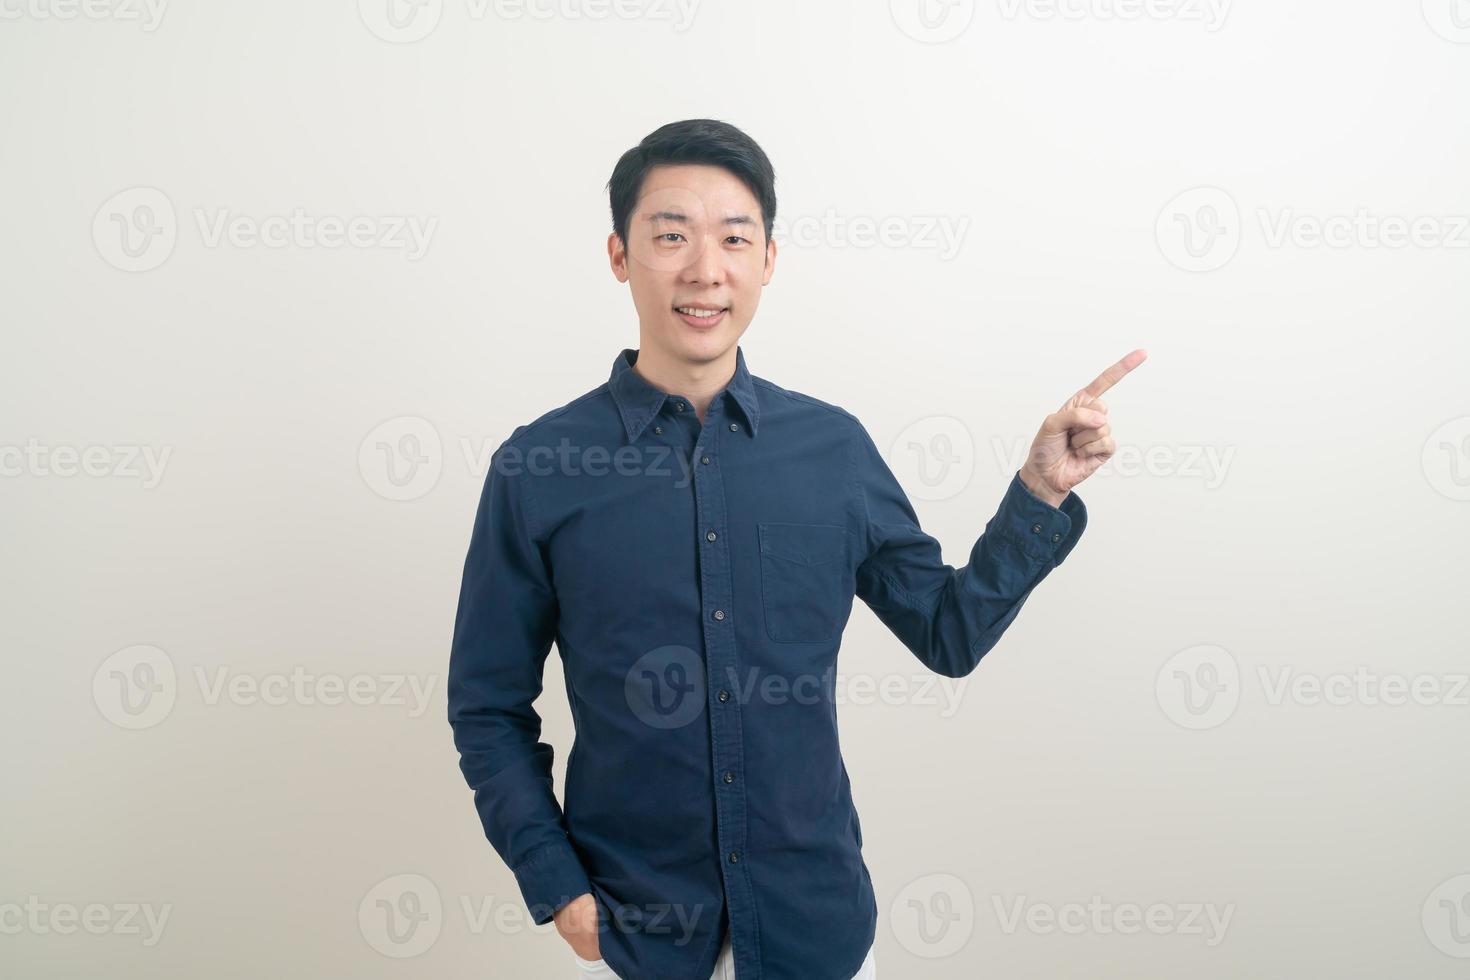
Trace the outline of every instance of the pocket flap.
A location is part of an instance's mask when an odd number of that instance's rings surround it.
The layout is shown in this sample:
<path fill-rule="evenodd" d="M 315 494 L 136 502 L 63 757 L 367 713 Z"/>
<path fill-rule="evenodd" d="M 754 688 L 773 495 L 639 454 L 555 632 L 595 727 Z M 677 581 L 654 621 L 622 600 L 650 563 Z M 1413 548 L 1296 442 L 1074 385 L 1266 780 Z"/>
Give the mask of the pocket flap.
<path fill-rule="evenodd" d="M 758 525 L 760 550 L 762 554 L 804 564 L 820 564 L 842 557 L 846 554 L 848 533 L 845 527 L 834 525 L 765 522 Z"/>

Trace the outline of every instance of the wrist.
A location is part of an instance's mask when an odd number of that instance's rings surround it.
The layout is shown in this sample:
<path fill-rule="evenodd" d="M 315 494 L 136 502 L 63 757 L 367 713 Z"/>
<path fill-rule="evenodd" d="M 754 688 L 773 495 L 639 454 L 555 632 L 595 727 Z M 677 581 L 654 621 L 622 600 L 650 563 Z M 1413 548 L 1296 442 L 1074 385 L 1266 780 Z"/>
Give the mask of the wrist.
<path fill-rule="evenodd" d="M 1059 494 L 1052 490 L 1040 477 L 1023 466 L 1018 472 L 1018 477 L 1026 488 L 1035 496 L 1053 508 L 1059 508 L 1066 497 L 1066 493 Z"/>

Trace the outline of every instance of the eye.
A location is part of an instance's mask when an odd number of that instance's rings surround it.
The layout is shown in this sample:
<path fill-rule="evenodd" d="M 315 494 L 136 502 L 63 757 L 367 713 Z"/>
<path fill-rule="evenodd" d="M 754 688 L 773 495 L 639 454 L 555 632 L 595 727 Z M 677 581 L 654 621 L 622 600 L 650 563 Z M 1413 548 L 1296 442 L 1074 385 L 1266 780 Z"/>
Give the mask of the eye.
<path fill-rule="evenodd" d="M 659 236 L 659 240 L 670 243 L 672 243 L 671 239 L 681 238 L 683 237 L 681 233 L 671 232 L 663 233 Z"/>
<path fill-rule="evenodd" d="M 737 243 L 742 242 L 748 243 L 748 240 L 740 236 L 736 236 L 732 235 L 727 237 L 726 242 L 735 242 Z"/>

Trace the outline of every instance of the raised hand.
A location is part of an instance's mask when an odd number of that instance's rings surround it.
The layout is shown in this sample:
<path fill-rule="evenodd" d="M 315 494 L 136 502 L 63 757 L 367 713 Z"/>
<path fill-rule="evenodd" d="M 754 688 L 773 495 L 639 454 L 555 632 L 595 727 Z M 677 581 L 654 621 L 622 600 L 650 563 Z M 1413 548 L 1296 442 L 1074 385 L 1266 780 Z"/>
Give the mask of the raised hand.
<path fill-rule="evenodd" d="M 1098 470 L 1117 451 L 1107 416 L 1108 409 L 1101 396 L 1148 357 L 1144 349 L 1136 349 L 1105 370 L 1090 383 L 1069 398 L 1058 411 L 1046 417 L 1032 445 L 1019 474 L 1023 482 L 1033 493 L 1053 506 L 1058 506 L 1071 490 Z"/>

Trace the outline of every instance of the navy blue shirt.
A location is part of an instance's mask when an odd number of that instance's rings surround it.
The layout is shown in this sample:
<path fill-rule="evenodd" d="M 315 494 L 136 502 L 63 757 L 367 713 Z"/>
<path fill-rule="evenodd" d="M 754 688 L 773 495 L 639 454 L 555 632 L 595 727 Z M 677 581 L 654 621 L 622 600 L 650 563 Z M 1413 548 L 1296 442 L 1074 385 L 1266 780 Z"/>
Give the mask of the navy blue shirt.
<path fill-rule="evenodd" d="M 449 667 L 449 722 L 486 836 L 513 873 L 534 921 L 540 925 L 579 894 L 591 892 L 599 906 L 601 956 L 625 980 L 702 980 L 711 974 L 727 927 L 740 980 L 851 980 L 875 938 L 877 906 L 837 733 L 835 658 L 856 595 L 928 669 L 952 678 L 968 674 L 1000 638 L 1034 588 L 1066 557 L 1086 526 L 1086 509 L 1074 492 L 1055 508 L 1033 495 L 1015 475 L 963 568 L 949 566 L 858 418 L 836 406 L 751 375 L 738 347 L 736 371 L 700 420 L 686 396 L 662 392 L 632 370 L 638 351 L 621 350 L 606 383 L 514 430 L 493 454 L 465 561 Z M 543 742 L 535 708 L 551 643 L 556 642 L 576 732 L 567 763 L 563 810 L 552 790 L 553 746 Z"/>

